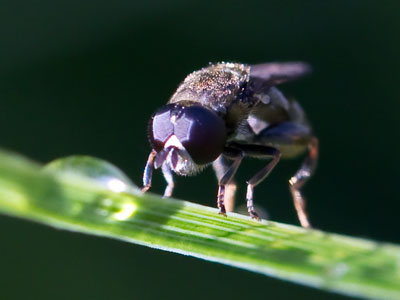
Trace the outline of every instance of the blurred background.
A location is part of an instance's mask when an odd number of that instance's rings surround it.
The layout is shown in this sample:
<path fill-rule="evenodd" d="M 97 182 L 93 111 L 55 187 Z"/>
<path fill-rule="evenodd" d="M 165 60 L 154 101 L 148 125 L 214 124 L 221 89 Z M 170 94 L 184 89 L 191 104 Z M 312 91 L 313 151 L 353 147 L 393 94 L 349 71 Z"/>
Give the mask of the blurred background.
<path fill-rule="evenodd" d="M 286 94 L 297 98 L 306 111 L 320 141 L 320 160 L 317 173 L 304 189 L 311 221 L 315 227 L 326 231 L 396 243 L 400 242 L 398 222 L 400 193 L 398 186 L 399 151 L 400 1 L 359 1 L 353 0 L 321 1 L 276 1 L 180 1 L 86 1 L 68 0 L 18 1 L 2 0 L 0 6 L 0 146 L 23 154 L 41 163 L 72 154 L 86 154 L 106 159 L 119 167 L 139 186 L 149 150 L 146 128 L 150 115 L 167 100 L 187 74 L 212 62 L 229 61 L 249 63 L 302 60 L 311 63 L 314 71 L 312 76 L 280 87 Z M 245 298 L 295 299 L 349 299 L 342 296 L 322 292 L 221 265 L 112 240 L 59 231 L 36 224 L 0 216 L 0 285 L 4 299 L 197 299 Z M 276 221 L 298 224 L 286 182 L 301 164 L 301 159 L 281 162 L 268 179 L 256 189 L 255 200 Z M 210 168 L 199 176 L 191 178 L 177 178 L 176 197 L 214 207 L 217 185 L 213 172 Z M 244 203 L 245 181 L 260 168 L 260 161 L 247 159 L 236 177 L 239 184 L 237 203 Z M 160 173 L 155 172 L 152 192 L 163 192 L 164 182 Z"/>

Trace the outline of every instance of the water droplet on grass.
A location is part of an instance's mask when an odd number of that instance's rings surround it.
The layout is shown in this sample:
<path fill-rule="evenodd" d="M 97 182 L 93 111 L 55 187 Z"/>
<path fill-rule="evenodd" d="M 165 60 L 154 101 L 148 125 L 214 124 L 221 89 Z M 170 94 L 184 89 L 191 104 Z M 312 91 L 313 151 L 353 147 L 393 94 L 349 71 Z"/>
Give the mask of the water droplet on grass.
<path fill-rule="evenodd" d="M 89 156 L 77 155 L 75 156 L 70 156 L 57 159 L 47 164 L 44 168 L 46 170 L 60 172 L 66 172 L 75 174 L 89 178 L 95 181 L 106 188 L 115 192 L 138 192 L 139 188 L 118 168 L 112 164 L 104 160 Z"/>

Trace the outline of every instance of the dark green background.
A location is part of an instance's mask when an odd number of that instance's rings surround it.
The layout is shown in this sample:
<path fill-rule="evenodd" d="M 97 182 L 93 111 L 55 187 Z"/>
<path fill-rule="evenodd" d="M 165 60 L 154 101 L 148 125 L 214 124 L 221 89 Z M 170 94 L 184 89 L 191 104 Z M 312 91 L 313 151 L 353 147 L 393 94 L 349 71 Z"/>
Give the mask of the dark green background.
<path fill-rule="evenodd" d="M 74 154 L 86 154 L 103 158 L 117 165 L 139 184 L 149 149 L 146 130 L 148 119 L 152 112 L 166 101 L 186 74 L 211 62 L 228 61 L 255 63 L 270 61 L 302 60 L 312 63 L 314 76 L 282 87 L 287 94 L 295 96 L 306 110 L 320 140 L 321 157 L 317 174 L 305 188 L 311 220 L 315 227 L 328 231 L 398 243 L 399 155 L 400 1 L 251 1 L 81 1 L 75 0 L 20 1 L 2 0 L 0 6 L 0 145 L 44 163 L 59 157 Z M 249 299 L 348 299 L 341 296 L 325 293 L 251 273 L 191 258 L 115 241 L 61 231 L 6 217 L 0 217 L 0 294 L 2 299 L 202 299 Z M 297 224 L 286 181 L 298 169 L 301 159 L 280 163 L 269 179 L 256 189 L 255 198 L 258 204 L 265 207 L 273 220 Z M 217 187 L 212 170 L 208 169 L 196 178 L 177 178 L 176 197 L 213 206 Z M 244 198 L 245 180 L 261 166 L 259 161 L 247 160 L 239 172 L 238 203 Z M 165 185 L 158 171 L 154 179 L 154 192 L 160 193 Z"/>

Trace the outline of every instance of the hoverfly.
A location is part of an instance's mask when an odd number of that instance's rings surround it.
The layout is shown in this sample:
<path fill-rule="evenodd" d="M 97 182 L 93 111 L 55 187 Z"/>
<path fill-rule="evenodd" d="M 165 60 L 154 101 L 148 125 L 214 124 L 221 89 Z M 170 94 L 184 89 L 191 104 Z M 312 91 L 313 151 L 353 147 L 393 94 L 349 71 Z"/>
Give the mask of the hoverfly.
<path fill-rule="evenodd" d="M 308 150 L 308 154 L 299 170 L 288 182 L 300 223 L 304 227 L 311 227 L 305 209 L 305 200 L 299 190 L 314 172 L 318 156 L 318 140 L 314 135 L 303 111 L 298 102 L 286 98 L 275 86 L 303 76 L 310 72 L 310 68 L 307 64 L 299 62 L 269 63 L 253 65 L 234 63 L 216 63 L 189 74 L 179 86 L 166 105 L 162 106 L 151 118 L 149 125 L 149 140 L 152 147 L 143 175 L 143 192 L 150 188 L 153 168 L 161 168 L 167 184 L 164 196 L 171 197 L 174 186 L 173 172 L 179 175 L 195 175 L 212 163 L 218 180 L 217 204 L 220 214 L 226 215 L 225 202 L 232 202 L 236 185 L 232 179 L 245 156 L 269 159 L 265 166 L 247 181 L 247 192 L 246 196 L 248 213 L 252 218 L 259 219 L 254 207 L 253 200 L 254 188 L 268 176 L 281 158 L 292 158 Z"/>

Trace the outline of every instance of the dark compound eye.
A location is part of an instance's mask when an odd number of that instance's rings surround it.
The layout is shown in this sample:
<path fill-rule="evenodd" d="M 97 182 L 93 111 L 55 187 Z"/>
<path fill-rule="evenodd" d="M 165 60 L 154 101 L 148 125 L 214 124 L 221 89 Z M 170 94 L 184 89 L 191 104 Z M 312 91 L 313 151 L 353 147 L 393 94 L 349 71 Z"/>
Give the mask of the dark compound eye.
<path fill-rule="evenodd" d="M 154 114 L 149 125 L 149 139 L 152 146 L 157 152 L 162 151 L 167 140 L 174 134 L 178 139 L 196 164 L 205 164 L 214 161 L 223 151 L 226 139 L 226 131 L 224 121 L 214 112 L 208 109 L 198 105 L 192 106 L 182 106 L 169 104 L 163 107 Z"/>
<path fill-rule="evenodd" d="M 184 107 L 181 115 L 176 121 L 174 128 L 174 133 L 188 152 L 191 157 L 196 164 L 205 164 L 214 161 L 223 151 L 226 140 L 226 131 L 224 122 L 217 114 L 210 110 L 200 106 L 194 105 L 196 106 Z"/>
<path fill-rule="evenodd" d="M 168 139 L 174 132 L 174 125 L 171 121 L 170 116 L 171 111 L 174 107 L 174 105 L 166 105 L 157 111 L 153 116 L 150 121 L 149 128 L 149 137 L 150 143 L 154 149 L 158 152 L 164 148 L 164 144 Z"/>

